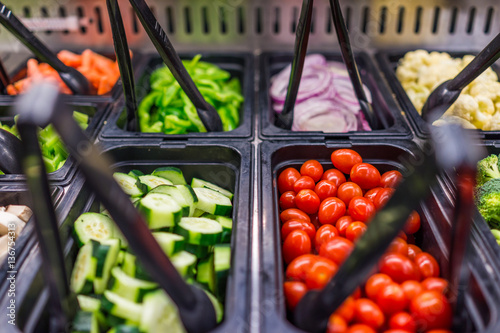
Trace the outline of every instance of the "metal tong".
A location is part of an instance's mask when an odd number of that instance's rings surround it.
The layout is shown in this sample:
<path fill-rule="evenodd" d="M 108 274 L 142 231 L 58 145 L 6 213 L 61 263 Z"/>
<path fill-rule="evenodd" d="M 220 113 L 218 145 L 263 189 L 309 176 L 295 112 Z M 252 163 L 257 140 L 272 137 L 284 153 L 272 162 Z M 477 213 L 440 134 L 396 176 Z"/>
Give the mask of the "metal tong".
<path fill-rule="evenodd" d="M 417 209 L 418 203 L 429 195 L 431 186 L 436 183 L 436 174 L 445 171 L 460 170 L 458 182 L 461 191 L 460 200 L 456 205 L 455 222 L 452 226 L 452 236 L 450 266 L 446 268 L 450 277 L 450 295 L 457 312 L 461 313 L 463 309 L 463 292 L 465 288 L 465 282 L 459 278 L 469 234 L 473 204 L 473 193 L 476 163 L 481 153 L 473 143 L 474 139 L 459 126 L 449 125 L 431 130 L 432 140 L 428 141 L 424 162 L 414 166 L 414 172 L 403 180 L 390 200 L 383 209 L 378 212 L 369 224 L 366 232 L 357 242 L 352 252 L 329 283 L 321 290 L 309 291 L 301 300 L 294 311 L 294 321 L 298 327 L 309 332 L 324 332 L 327 326 L 328 318 L 358 286 L 366 280 L 392 241 L 403 227 L 412 210 Z"/>
<path fill-rule="evenodd" d="M 110 169 L 111 164 L 96 146 L 92 144 L 72 117 L 72 113 L 63 102 L 63 96 L 59 95 L 57 88 L 50 84 L 43 83 L 34 85 L 24 96 L 20 97 L 21 112 L 20 123 L 22 135 L 33 142 L 33 129 L 37 126 L 43 126 L 52 123 L 60 135 L 71 155 L 77 160 L 89 186 L 95 191 L 97 199 L 102 202 L 113 218 L 132 249 L 151 276 L 167 293 L 178 307 L 181 319 L 187 331 L 191 333 L 202 333 L 214 328 L 216 324 L 216 319 L 214 307 L 205 292 L 193 285 L 187 284 L 179 274 L 153 237 L 144 220 L 119 185 L 112 176 Z M 28 178 L 35 177 L 40 178 L 43 169 L 40 165 L 40 158 L 35 165 L 33 156 L 27 155 L 24 165 Z M 59 272 L 59 279 L 48 279 L 52 286 L 51 292 L 52 298 L 62 300 L 61 295 L 66 295 L 65 290 L 59 291 L 60 288 L 66 288 L 67 282 L 61 287 L 64 273 Z M 49 230 L 40 225 L 41 238 L 41 244 L 49 244 L 53 241 L 58 242 L 57 229 L 53 224 Z M 43 213 L 40 218 L 54 213 L 48 212 L 49 203 L 45 195 L 44 202 L 35 207 L 35 213 Z M 56 271 L 62 270 L 61 257 L 51 267 L 52 273 L 47 273 L 49 277 Z M 46 180 L 42 183 L 39 179 L 38 183 L 32 182 L 31 186 L 43 186 L 43 192 L 48 193 Z M 39 144 L 32 144 L 32 152 Z"/>

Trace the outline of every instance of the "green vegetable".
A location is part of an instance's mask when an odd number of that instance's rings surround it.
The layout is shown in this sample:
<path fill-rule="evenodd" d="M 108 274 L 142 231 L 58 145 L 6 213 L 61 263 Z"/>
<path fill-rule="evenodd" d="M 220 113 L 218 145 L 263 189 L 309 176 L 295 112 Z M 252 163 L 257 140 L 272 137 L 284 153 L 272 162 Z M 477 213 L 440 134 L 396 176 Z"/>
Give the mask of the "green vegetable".
<path fill-rule="evenodd" d="M 481 186 L 490 180 L 496 178 L 500 178 L 499 161 L 498 156 L 494 155 L 491 155 L 478 162 L 477 167 L 477 176 L 476 178 L 477 186 Z"/>
<path fill-rule="evenodd" d="M 168 68 L 164 66 L 154 71 L 150 77 L 151 92 L 143 98 L 138 108 L 140 131 L 170 134 L 184 134 L 192 132 L 207 132 L 198 116 L 196 109 L 179 85 Z M 240 122 L 239 115 L 239 109 L 244 100 L 241 91 L 241 86 L 239 80 L 235 78 L 231 79 L 231 74 L 212 64 L 200 61 L 201 55 L 197 55 L 192 60 L 182 61 L 203 96 L 218 112 L 221 118 L 224 131 L 230 131 L 238 127 Z"/>
<path fill-rule="evenodd" d="M 61 168 L 64 164 L 68 156 L 68 154 L 59 137 L 52 125 L 49 125 L 39 131 L 39 141 L 47 173 L 53 172 Z M 73 111 L 73 117 L 84 131 L 88 127 L 89 116 L 81 112 Z M 8 131 L 19 138 L 16 125 L 10 126 L 0 123 L 0 128 Z M 17 116 L 15 120 L 17 124 Z M 3 174 L 1 170 L 0 174 Z"/>
<path fill-rule="evenodd" d="M 488 181 L 477 189 L 476 198 L 476 203 L 479 211 L 491 228 L 500 228 L 500 178 L 496 178 Z"/>
<path fill-rule="evenodd" d="M 499 245 L 500 245 L 500 230 L 494 229 L 491 230 L 491 231 L 496 240 Z"/>

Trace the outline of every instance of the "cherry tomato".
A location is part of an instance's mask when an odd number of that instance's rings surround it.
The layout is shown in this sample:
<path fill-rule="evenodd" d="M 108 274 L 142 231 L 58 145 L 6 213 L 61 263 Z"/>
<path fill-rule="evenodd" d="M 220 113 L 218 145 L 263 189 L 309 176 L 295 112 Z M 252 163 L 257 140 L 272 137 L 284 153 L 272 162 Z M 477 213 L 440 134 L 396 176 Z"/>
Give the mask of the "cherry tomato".
<path fill-rule="evenodd" d="M 286 304 L 287 308 L 291 311 L 293 311 L 298 303 L 308 290 L 306 286 L 303 282 L 295 281 L 285 281 L 284 284 L 284 292 Z"/>
<path fill-rule="evenodd" d="M 345 333 L 347 330 L 347 322 L 340 316 L 334 313 L 334 314 L 330 315 L 328 322 L 327 329 L 326 333 Z"/>
<path fill-rule="evenodd" d="M 335 312 L 337 314 L 343 318 L 344 318 L 347 323 L 351 322 L 354 318 L 355 312 L 355 300 L 352 296 L 348 296 L 342 304 Z"/>
<path fill-rule="evenodd" d="M 307 176 L 311 177 L 314 181 L 314 182 L 318 182 L 321 178 L 323 174 L 323 166 L 316 160 L 308 160 L 310 161 L 306 161 L 301 167 L 300 170 L 300 174 L 303 176 Z"/>
<path fill-rule="evenodd" d="M 322 260 L 316 262 L 311 266 L 306 274 L 305 282 L 307 287 L 309 290 L 314 289 L 320 289 L 324 287 L 330 280 L 334 276 L 338 269 L 338 266 L 330 260 Z"/>
<path fill-rule="evenodd" d="M 300 256 L 296 258 L 290 263 L 286 269 L 285 275 L 287 279 L 301 281 L 305 281 L 306 274 L 309 269 L 320 257 L 316 255 L 310 254 L 306 254 Z"/>
<path fill-rule="evenodd" d="M 281 172 L 278 178 L 278 189 L 280 193 L 284 193 L 284 192 L 293 190 L 293 186 L 294 184 L 301 176 L 298 170 L 294 169 L 296 168 L 287 168 Z"/>
<path fill-rule="evenodd" d="M 297 192 L 296 193 L 300 192 L 300 190 L 305 189 L 309 189 L 314 190 L 315 186 L 315 182 L 314 181 L 311 177 L 307 176 L 301 176 L 301 177 L 297 179 L 293 186 L 293 191 Z"/>
<path fill-rule="evenodd" d="M 303 189 L 298 192 L 295 199 L 296 204 L 299 209 L 308 214 L 313 214 L 317 212 L 320 204 L 320 200 L 317 194 L 313 190 L 307 189 Z"/>
<path fill-rule="evenodd" d="M 404 256 L 408 256 L 408 245 L 405 240 L 399 237 L 396 237 L 391 243 L 387 251 L 387 252 L 392 253 L 398 253 Z"/>
<path fill-rule="evenodd" d="M 336 264 L 340 266 L 350 254 L 353 248 L 353 243 L 345 238 L 340 237 L 336 237 L 328 242 L 323 244 L 320 249 L 319 254 L 321 256 L 327 258 L 331 260 Z"/>
<path fill-rule="evenodd" d="M 405 312 L 400 312 L 393 314 L 391 318 L 389 320 L 389 328 L 393 330 L 397 330 L 397 329 L 406 331 L 411 332 L 415 332 L 416 330 L 416 324 L 413 318 L 409 313 Z"/>
<path fill-rule="evenodd" d="M 318 217 L 321 224 L 334 224 L 341 217 L 345 215 L 346 211 L 346 207 L 343 201 L 335 197 L 331 197 L 324 200 L 320 204 L 318 212 Z"/>
<path fill-rule="evenodd" d="M 318 253 L 322 245 L 332 240 L 339 235 L 338 231 L 333 225 L 329 224 L 325 224 L 320 227 L 316 232 L 314 240 L 315 248 Z"/>
<path fill-rule="evenodd" d="M 293 230 L 286 238 L 283 244 L 283 255 L 284 259 L 287 264 L 293 260 L 301 255 L 311 253 L 312 246 L 311 245 L 311 240 L 306 232 L 302 230 Z"/>
<path fill-rule="evenodd" d="M 374 200 L 379 191 L 383 188 L 381 187 L 376 187 L 367 191 L 364 195 L 364 197 L 368 199 L 373 203 Z"/>
<path fill-rule="evenodd" d="M 407 241 L 408 237 L 403 231 L 400 231 L 398 235 L 398 237 L 406 241 Z"/>
<path fill-rule="evenodd" d="M 284 223 L 281 229 L 281 234 L 282 240 L 285 240 L 290 233 L 294 230 L 298 230 L 299 229 L 305 231 L 311 240 L 312 242 L 314 239 L 316 234 L 316 230 L 312 223 L 301 220 L 295 220 L 291 219 Z"/>
<path fill-rule="evenodd" d="M 418 267 L 422 278 L 423 279 L 430 277 L 439 277 L 440 271 L 439 266 L 437 262 L 433 256 L 425 252 L 423 252 L 416 255 L 414 261 Z"/>
<path fill-rule="evenodd" d="M 438 329 L 434 330 L 429 330 L 424 333 L 454 333 L 450 330 Z"/>
<path fill-rule="evenodd" d="M 367 325 L 374 329 L 378 329 L 383 325 L 385 320 L 384 315 L 379 306 L 369 299 L 365 298 L 361 298 L 355 301 L 355 321 Z"/>
<path fill-rule="evenodd" d="M 318 196 L 321 201 L 329 197 L 335 197 L 337 193 L 337 189 L 336 185 L 332 181 L 326 180 L 321 180 L 321 181 L 317 183 L 314 190 Z"/>
<path fill-rule="evenodd" d="M 347 181 L 344 174 L 340 171 L 336 169 L 330 169 L 328 170 L 327 170 L 323 173 L 322 180 L 328 180 L 334 183 L 337 188 L 343 183 Z"/>
<path fill-rule="evenodd" d="M 359 196 L 363 196 L 363 194 L 362 190 L 356 183 L 350 182 L 345 182 L 338 187 L 337 193 L 337 197 L 344 202 L 346 206 L 348 206 L 352 198 Z"/>
<path fill-rule="evenodd" d="M 336 227 L 338 231 L 340 236 L 345 237 L 346 235 L 346 231 L 348 227 L 353 221 L 351 217 L 349 216 L 343 216 L 338 219 L 336 223 Z"/>
<path fill-rule="evenodd" d="M 381 273 L 384 273 L 390 276 L 395 283 L 401 283 L 407 280 L 413 280 L 420 281 L 420 275 L 418 267 L 411 260 L 404 256 L 400 254 L 395 253 L 391 253 L 384 256 L 380 263 L 380 267 L 379 268 Z"/>
<path fill-rule="evenodd" d="M 410 304 L 410 310 L 417 325 L 417 329 L 428 331 L 428 330 L 439 329 L 448 329 L 451 327 L 452 317 L 452 312 L 451 305 L 443 294 L 435 291 L 424 291 L 415 297 Z"/>
<path fill-rule="evenodd" d="M 417 246 L 413 244 L 408 244 L 408 258 L 412 260 L 413 261 L 418 253 L 422 253 L 422 250 Z"/>
<path fill-rule="evenodd" d="M 280 196 L 279 203 L 280 208 L 283 210 L 290 208 L 295 208 L 297 207 L 295 201 L 296 193 L 293 191 L 286 191 Z"/>
<path fill-rule="evenodd" d="M 405 294 L 406 298 L 410 301 L 416 296 L 421 293 L 424 289 L 421 284 L 417 281 L 413 280 L 407 280 L 402 283 L 401 286 L 402 289 Z"/>
<path fill-rule="evenodd" d="M 310 218 L 307 214 L 302 211 L 298 209 L 293 208 L 289 208 L 280 213 L 280 219 L 282 223 L 292 219 L 299 220 L 303 220 L 309 222 L 311 222 Z"/>
<path fill-rule="evenodd" d="M 420 216 L 417 211 L 413 211 L 406 222 L 404 229 L 404 232 L 410 235 L 411 235 L 417 232 L 420 228 L 421 224 Z"/>
<path fill-rule="evenodd" d="M 402 180 L 403 178 L 402 174 L 399 171 L 395 170 L 391 170 L 393 171 L 388 171 L 381 175 L 380 186 L 384 187 L 385 188 L 396 188 Z"/>
<path fill-rule="evenodd" d="M 357 299 L 361 298 L 361 288 L 359 287 L 357 287 L 353 293 L 352 292 L 351 297 L 354 297 L 352 298 Z"/>
<path fill-rule="evenodd" d="M 395 191 L 394 189 L 390 188 L 382 188 L 378 193 L 373 202 L 375 206 L 376 210 L 380 210 L 389 200 L 392 196 Z"/>
<path fill-rule="evenodd" d="M 351 200 L 348 206 L 348 211 L 350 216 L 355 220 L 363 222 L 367 222 L 372 218 L 375 213 L 375 207 L 373 203 L 369 200 L 361 196 L 359 196 L 351 199 Z"/>
<path fill-rule="evenodd" d="M 448 281 L 442 278 L 436 277 L 428 277 L 421 282 L 421 284 L 424 290 L 431 290 L 439 292 L 443 294 L 448 290 Z"/>
<path fill-rule="evenodd" d="M 338 149 L 331 154 L 331 160 L 334 166 L 341 171 L 346 174 L 350 174 L 351 168 L 356 164 L 362 162 L 362 157 L 356 152 L 350 149 Z"/>
<path fill-rule="evenodd" d="M 411 332 L 413 331 L 411 331 L 400 329 L 391 329 L 383 331 L 383 333 L 414 333 L 415 331 Z"/>
<path fill-rule="evenodd" d="M 368 190 L 380 186 L 380 182 L 381 178 L 380 173 L 373 165 L 366 163 L 358 163 L 352 167 L 350 174 L 351 181 L 357 184 L 363 189 Z"/>
<path fill-rule="evenodd" d="M 373 300 L 376 301 L 377 296 L 381 289 L 388 285 L 392 283 L 394 283 L 390 277 L 388 275 L 380 273 L 375 273 L 377 274 L 372 275 L 367 281 L 365 285 L 365 292 L 368 297 Z"/>
<path fill-rule="evenodd" d="M 358 221 L 354 221 L 356 222 L 353 222 L 347 227 L 346 232 L 346 238 L 352 242 L 354 242 L 358 239 L 363 235 L 367 228 L 366 224 L 362 222 Z"/>
<path fill-rule="evenodd" d="M 405 295 L 403 290 L 399 285 L 395 283 L 391 283 L 381 289 L 377 295 L 377 300 L 376 302 L 384 314 L 391 315 L 397 312 L 403 311 L 408 305 L 408 300 Z"/>
<path fill-rule="evenodd" d="M 350 326 L 346 332 L 347 333 L 376 333 L 376 331 L 371 327 L 367 325 L 363 324 L 355 324 L 351 326 Z"/>

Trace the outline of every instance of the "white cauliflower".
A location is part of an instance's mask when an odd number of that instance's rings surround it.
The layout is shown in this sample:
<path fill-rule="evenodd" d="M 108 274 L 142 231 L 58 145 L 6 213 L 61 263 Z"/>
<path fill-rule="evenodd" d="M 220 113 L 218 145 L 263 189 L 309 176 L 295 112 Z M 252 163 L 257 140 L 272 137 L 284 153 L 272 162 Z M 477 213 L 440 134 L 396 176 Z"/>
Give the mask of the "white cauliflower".
<path fill-rule="evenodd" d="M 475 58 L 471 55 L 466 55 L 462 59 L 454 58 L 444 52 L 428 52 L 424 50 L 418 50 L 404 54 L 395 73 L 416 109 L 420 112 L 430 93 L 441 83 L 454 77 Z M 477 128 L 485 130 L 500 130 L 500 85 L 497 74 L 489 68 L 464 89 L 458 99 L 441 119 L 437 120 L 434 124 L 438 125 L 447 121 L 461 124 L 466 128 Z"/>
<path fill-rule="evenodd" d="M 466 120 L 462 118 L 454 116 L 448 116 L 444 115 L 444 116 L 437 120 L 433 122 L 434 127 L 435 126 L 441 126 L 445 125 L 449 123 L 452 123 L 460 125 L 464 128 L 469 129 L 476 129 L 476 127 L 472 124 Z"/>

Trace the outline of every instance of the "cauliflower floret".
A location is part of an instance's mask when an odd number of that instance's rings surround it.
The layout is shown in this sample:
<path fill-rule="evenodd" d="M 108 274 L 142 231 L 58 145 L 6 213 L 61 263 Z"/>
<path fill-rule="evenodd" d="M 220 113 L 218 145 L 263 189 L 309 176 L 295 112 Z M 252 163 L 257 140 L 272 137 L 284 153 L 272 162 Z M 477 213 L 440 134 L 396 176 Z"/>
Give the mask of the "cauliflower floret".
<path fill-rule="evenodd" d="M 469 89 L 468 91 L 470 95 L 475 97 L 479 96 L 483 96 L 493 101 L 500 98 L 500 82 L 491 81 L 485 82 L 487 81 L 474 81 L 469 85 Z"/>
<path fill-rule="evenodd" d="M 483 130 L 493 131 L 497 131 L 500 130 L 500 112 L 496 112 L 490 119 L 489 123 Z"/>
<path fill-rule="evenodd" d="M 474 114 L 479 108 L 477 101 L 473 97 L 469 95 L 465 95 L 461 94 L 457 100 L 444 115 L 449 116 L 454 116 L 462 118 L 472 123 L 474 119 Z"/>
<path fill-rule="evenodd" d="M 462 118 L 454 116 L 443 116 L 443 117 L 439 119 L 434 122 L 433 123 L 434 126 L 442 126 L 449 123 L 452 123 L 460 125 L 464 128 L 469 129 L 476 129 L 476 127 L 472 124 L 466 120 Z"/>
<path fill-rule="evenodd" d="M 428 89 L 424 86 L 419 85 L 415 83 L 411 83 L 405 87 L 408 96 L 414 105 L 417 111 L 420 113 L 422 108 L 430 93 L 430 90 Z"/>
<path fill-rule="evenodd" d="M 398 79 L 401 83 L 412 82 L 416 81 L 418 77 L 418 72 L 415 67 L 403 66 L 399 67 L 398 67 L 396 71 L 396 75 Z"/>
<path fill-rule="evenodd" d="M 479 95 L 474 97 L 475 98 L 477 102 L 479 107 L 479 111 L 485 114 L 492 115 L 495 113 L 495 107 L 492 100 L 483 95 Z"/>

